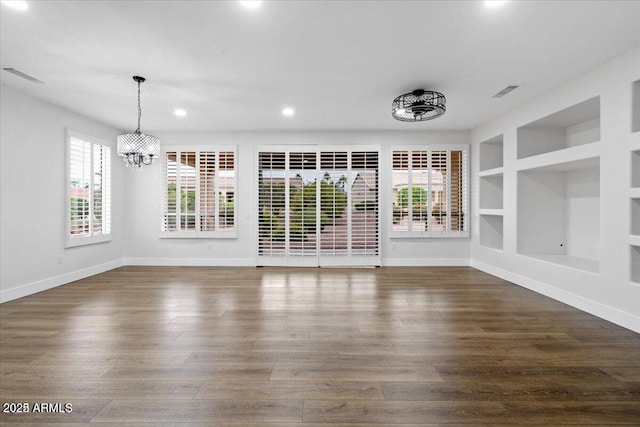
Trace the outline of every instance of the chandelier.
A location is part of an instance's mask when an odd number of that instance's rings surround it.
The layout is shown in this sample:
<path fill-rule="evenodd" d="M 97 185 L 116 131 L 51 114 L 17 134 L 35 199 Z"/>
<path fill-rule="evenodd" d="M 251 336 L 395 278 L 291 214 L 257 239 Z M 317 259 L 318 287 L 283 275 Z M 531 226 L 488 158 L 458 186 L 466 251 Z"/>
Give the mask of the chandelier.
<path fill-rule="evenodd" d="M 392 104 L 392 116 L 399 121 L 413 122 L 431 120 L 442 116 L 446 110 L 446 101 L 445 97 L 442 93 L 431 91 L 426 91 L 422 89 L 418 89 L 395 98 Z"/>
<path fill-rule="evenodd" d="M 137 76 L 133 76 L 133 80 L 138 83 L 138 125 L 136 130 L 132 133 L 124 133 L 117 136 L 117 154 L 123 157 L 124 161 L 127 166 L 132 165 L 137 166 L 140 168 L 144 165 L 151 165 L 154 159 L 158 157 L 160 153 L 159 142 L 158 138 L 149 134 L 145 134 L 140 131 L 140 121 L 142 112 L 140 102 L 140 84 L 147 80 L 143 77 Z"/>

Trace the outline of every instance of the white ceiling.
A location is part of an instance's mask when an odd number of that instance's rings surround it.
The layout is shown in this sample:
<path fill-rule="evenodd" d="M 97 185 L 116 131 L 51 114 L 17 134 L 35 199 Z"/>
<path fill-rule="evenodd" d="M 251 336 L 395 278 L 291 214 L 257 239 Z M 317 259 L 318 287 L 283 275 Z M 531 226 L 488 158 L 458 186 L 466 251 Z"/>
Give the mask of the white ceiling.
<path fill-rule="evenodd" d="M 285 130 L 398 130 L 470 129 L 609 60 L 640 45 L 640 1 L 512 1 L 497 9 L 487 9 L 481 1 L 265 1 L 258 10 L 248 10 L 235 1 L 47 1 L 29 1 L 29 11 L 18 12 L 1 5 L 0 42 L 0 66 L 15 68 L 46 83 L 34 84 L 1 70 L 1 83 L 124 130 L 136 128 L 136 86 L 130 76 L 141 75 L 148 79 L 142 86 L 142 131 Z M 440 91 L 447 96 L 447 114 L 436 120 L 418 123 L 397 122 L 390 116 L 392 99 L 417 88 Z M 490 97 L 511 83 L 522 86 L 501 100 Z M 290 105 L 297 111 L 293 118 L 282 117 L 281 109 Z M 187 118 L 174 117 L 173 110 L 179 107 L 188 111 Z"/>

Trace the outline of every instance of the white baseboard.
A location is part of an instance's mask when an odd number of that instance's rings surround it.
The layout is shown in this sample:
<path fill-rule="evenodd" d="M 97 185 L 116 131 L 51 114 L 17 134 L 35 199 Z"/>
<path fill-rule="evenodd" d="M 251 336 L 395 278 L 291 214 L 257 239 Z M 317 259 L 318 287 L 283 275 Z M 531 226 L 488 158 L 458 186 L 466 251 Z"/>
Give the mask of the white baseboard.
<path fill-rule="evenodd" d="M 254 267 L 256 263 L 254 258 L 125 258 L 124 265 L 133 266 L 200 266 L 223 267 Z"/>
<path fill-rule="evenodd" d="M 466 258 L 383 258 L 382 262 L 382 266 L 399 267 L 424 266 L 428 267 L 445 266 L 470 266 L 470 259 Z"/>
<path fill-rule="evenodd" d="M 125 265 L 123 259 L 116 260 L 94 266 L 53 277 L 20 286 L 6 290 L 0 292 L 0 303 L 6 302 L 20 298 L 59 286 L 111 270 Z"/>
<path fill-rule="evenodd" d="M 473 259 L 470 266 L 533 291 L 576 308 L 636 332 L 640 334 L 640 317 L 604 304 L 583 297 L 526 277 Z"/>

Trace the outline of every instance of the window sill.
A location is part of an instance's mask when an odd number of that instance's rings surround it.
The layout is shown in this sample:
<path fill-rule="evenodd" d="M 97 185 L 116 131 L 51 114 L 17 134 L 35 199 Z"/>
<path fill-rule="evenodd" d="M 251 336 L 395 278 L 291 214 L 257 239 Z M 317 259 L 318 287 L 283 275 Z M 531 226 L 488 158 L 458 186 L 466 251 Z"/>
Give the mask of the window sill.
<path fill-rule="evenodd" d="M 109 242 L 112 240 L 111 234 L 106 235 L 90 236 L 85 236 L 67 237 L 65 244 L 65 248 L 70 248 Z"/>

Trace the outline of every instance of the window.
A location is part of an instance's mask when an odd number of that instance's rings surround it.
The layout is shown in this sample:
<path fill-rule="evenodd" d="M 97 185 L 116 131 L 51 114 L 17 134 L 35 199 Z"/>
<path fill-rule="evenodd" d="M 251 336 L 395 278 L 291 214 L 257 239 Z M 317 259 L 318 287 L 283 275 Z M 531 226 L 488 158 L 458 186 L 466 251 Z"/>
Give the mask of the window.
<path fill-rule="evenodd" d="M 180 147 L 175 149 L 168 148 L 165 154 L 165 176 L 162 226 L 162 237 L 174 238 L 236 238 L 236 213 L 235 204 L 237 187 L 235 166 L 236 162 L 236 148 L 217 149 Z"/>
<path fill-rule="evenodd" d="M 416 147 L 394 147 L 392 154 L 393 175 L 392 202 L 392 222 L 391 237 L 468 237 L 468 174 L 467 170 L 468 156 L 468 145 L 444 146 L 427 145 Z"/>
<path fill-rule="evenodd" d="M 111 148 L 100 142 L 95 138 L 67 129 L 67 196 L 66 221 L 67 225 L 66 240 L 66 247 L 71 247 L 102 242 L 111 240 Z"/>

